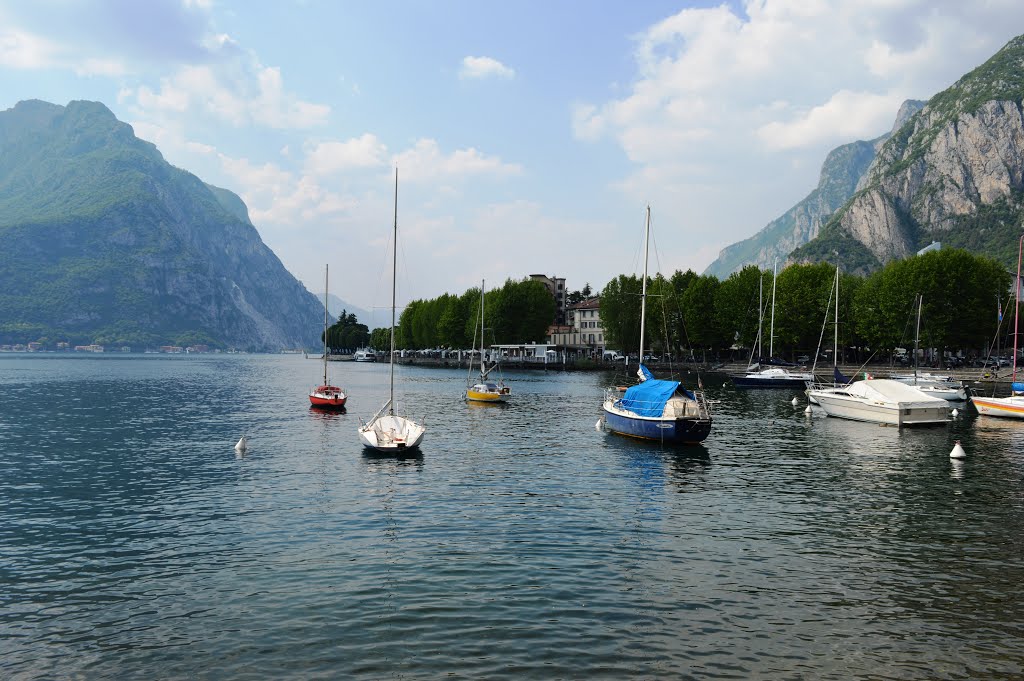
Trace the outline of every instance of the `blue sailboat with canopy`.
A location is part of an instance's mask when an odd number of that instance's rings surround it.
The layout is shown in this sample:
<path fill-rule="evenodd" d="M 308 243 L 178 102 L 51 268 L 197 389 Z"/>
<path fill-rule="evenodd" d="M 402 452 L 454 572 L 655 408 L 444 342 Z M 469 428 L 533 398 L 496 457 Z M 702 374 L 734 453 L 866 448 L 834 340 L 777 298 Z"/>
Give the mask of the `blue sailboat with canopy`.
<path fill-rule="evenodd" d="M 711 432 L 712 418 L 709 405 L 700 386 L 695 390 L 686 390 L 679 381 L 657 379 L 647 367 L 640 363 L 637 373 L 640 382 L 627 388 L 619 387 L 609 388 L 606 392 L 600 424 L 608 432 L 644 439 L 654 440 L 667 444 L 693 444 L 703 442 Z M 648 248 L 650 232 L 650 210 L 648 206 L 645 233 L 644 272 L 641 295 L 640 358 L 644 355 L 648 262 Z"/>

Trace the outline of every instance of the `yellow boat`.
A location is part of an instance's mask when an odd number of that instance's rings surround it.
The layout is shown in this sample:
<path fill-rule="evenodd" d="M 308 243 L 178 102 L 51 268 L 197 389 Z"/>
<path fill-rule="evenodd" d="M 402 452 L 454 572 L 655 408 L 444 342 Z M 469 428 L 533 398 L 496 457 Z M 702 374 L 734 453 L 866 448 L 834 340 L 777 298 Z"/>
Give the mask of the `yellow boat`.
<path fill-rule="evenodd" d="M 470 401 L 489 402 L 506 402 L 509 398 L 511 394 L 511 389 L 502 383 L 488 382 L 482 382 L 469 387 L 466 392 L 465 399 Z"/>
<path fill-rule="evenodd" d="M 499 365 L 496 361 L 490 368 L 486 368 L 484 349 L 484 281 L 482 281 L 481 290 L 480 317 L 480 361 L 479 382 L 470 386 L 467 379 L 467 389 L 464 397 L 467 401 L 491 403 L 503 403 L 508 401 L 511 395 L 511 390 L 500 378 L 498 381 L 488 380 L 488 374 Z M 470 372 L 472 372 L 473 363 L 470 361 Z"/>

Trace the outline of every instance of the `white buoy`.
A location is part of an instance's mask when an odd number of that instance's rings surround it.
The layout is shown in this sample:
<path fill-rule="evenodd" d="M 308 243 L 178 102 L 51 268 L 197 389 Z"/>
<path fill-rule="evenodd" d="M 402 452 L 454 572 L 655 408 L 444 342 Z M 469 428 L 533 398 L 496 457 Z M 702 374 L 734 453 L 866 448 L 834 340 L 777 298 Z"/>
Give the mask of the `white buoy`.
<path fill-rule="evenodd" d="M 599 431 L 599 433 L 602 429 L 602 420 L 598 419 L 595 425 L 595 430 Z"/>
<path fill-rule="evenodd" d="M 951 459 L 962 459 L 966 458 L 966 453 L 962 446 L 961 447 L 961 443 L 958 439 L 949 455 Z"/>
<path fill-rule="evenodd" d="M 727 387 L 728 385 L 728 383 L 727 382 L 723 382 L 723 387 Z"/>
<path fill-rule="evenodd" d="M 237 452 L 245 452 L 247 448 L 247 439 L 245 435 L 243 435 L 236 444 L 234 448 Z"/>
<path fill-rule="evenodd" d="M 794 397 L 791 402 L 792 406 L 796 407 L 799 403 L 799 401 L 797 397 Z"/>
<path fill-rule="evenodd" d="M 812 409 L 810 405 L 808 404 L 804 411 L 805 414 L 809 415 L 812 413 Z"/>
<path fill-rule="evenodd" d="M 959 412 L 958 409 L 954 408 L 951 413 L 952 417 L 956 418 L 957 417 L 959 416 Z"/>

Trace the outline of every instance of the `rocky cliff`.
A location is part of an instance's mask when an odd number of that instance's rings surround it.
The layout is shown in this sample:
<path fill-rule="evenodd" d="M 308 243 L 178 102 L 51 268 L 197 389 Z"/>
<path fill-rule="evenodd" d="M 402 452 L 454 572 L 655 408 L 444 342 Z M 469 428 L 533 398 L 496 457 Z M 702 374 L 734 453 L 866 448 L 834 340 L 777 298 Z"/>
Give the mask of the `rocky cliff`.
<path fill-rule="evenodd" d="M 749 264 L 754 264 L 763 269 L 771 269 L 774 261 L 785 261 L 791 252 L 817 237 L 821 228 L 838 208 L 844 205 L 862 185 L 869 169 L 883 143 L 913 115 L 924 106 L 924 102 L 908 100 L 900 108 L 891 132 L 869 141 L 858 141 L 838 147 L 830 152 L 822 166 L 817 187 L 805 198 L 781 216 L 771 222 L 754 236 L 725 248 L 705 272 L 721 279 Z"/>
<path fill-rule="evenodd" d="M 104 105 L 93 102 L 71 102 L 65 107 L 39 101 L 26 101 L 0 114 L 0 341 L 12 343 L 40 340 L 139 346 L 200 344 L 257 351 L 318 346 L 323 314 L 323 305 L 296 280 L 261 240 L 240 198 L 226 190 L 210 186 L 191 174 L 168 164 L 153 144 L 138 139 L 130 126 L 117 120 Z"/>
<path fill-rule="evenodd" d="M 985 63 L 930 100 L 882 145 L 854 196 L 826 223 L 817 239 L 791 254 L 796 262 L 838 258 L 849 271 L 864 272 L 913 253 L 934 240 L 1005 258 L 1020 233 L 1024 188 L 1024 37 L 1017 37 Z"/>

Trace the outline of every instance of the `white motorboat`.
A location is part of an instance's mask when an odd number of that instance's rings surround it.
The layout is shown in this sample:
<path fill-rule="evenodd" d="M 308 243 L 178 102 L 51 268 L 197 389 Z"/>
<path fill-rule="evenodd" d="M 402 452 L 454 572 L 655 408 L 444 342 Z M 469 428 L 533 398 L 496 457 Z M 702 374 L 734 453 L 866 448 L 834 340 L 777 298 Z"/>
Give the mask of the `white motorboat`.
<path fill-rule="evenodd" d="M 950 419 L 950 407 L 948 401 L 925 394 L 912 386 L 890 379 L 866 379 L 844 386 L 812 388 L 807 393 L 829 416 L 899 426 L 921 425 L 945 423 Z"/>

